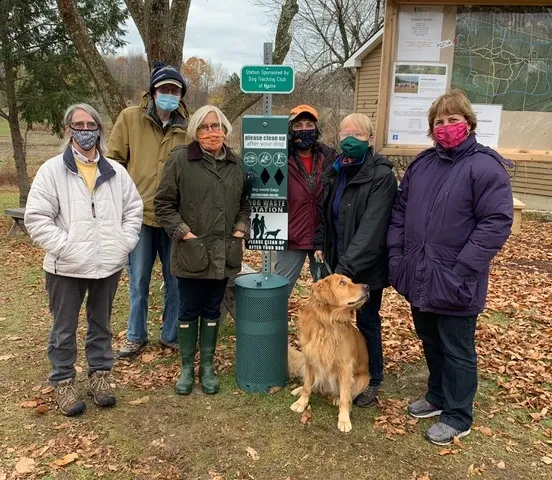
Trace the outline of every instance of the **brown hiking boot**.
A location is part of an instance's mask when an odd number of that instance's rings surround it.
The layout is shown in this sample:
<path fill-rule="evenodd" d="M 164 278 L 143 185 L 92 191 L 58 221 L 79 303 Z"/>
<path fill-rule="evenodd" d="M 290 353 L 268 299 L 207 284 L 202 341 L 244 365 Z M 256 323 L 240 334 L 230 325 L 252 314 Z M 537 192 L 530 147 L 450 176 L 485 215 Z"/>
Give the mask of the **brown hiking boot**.
<path fill-rule="evenodd" d="M 116 405 L 116 398 L 109 383 L 110 373 L 109 371 L 94 371 L 89 377 L 89 392 L 93 399 L 95 404 L 101 407 L 108 407 Z"/>
<path fill-rule="evenodd" d="M 86 409 L 85 403 L 80 399 L 74 386 L 75 380 L 73 378 L 60 381 L 54 387 L 56 401 L 62 414 L 66 416 L 74 416 L 82 414 Z"/>

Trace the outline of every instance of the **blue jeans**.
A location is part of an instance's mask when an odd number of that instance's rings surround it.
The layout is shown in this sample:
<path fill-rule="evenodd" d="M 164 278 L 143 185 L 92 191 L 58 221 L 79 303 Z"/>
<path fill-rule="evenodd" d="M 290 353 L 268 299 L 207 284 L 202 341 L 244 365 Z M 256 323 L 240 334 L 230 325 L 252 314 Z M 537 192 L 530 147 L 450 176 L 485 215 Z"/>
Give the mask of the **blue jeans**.
<path fill-rule="evenodd" d="M 442 410 L 440 421 L 459 431 L 466 431 L 471 427 L 473 420 L 473 402 L 478 383 L 477 366 L 477 357 L 475 347 L 475 333 L 477 316 L 461 317 L 422 312 L 416 308 L 412 308 L 413 319 L 417 335 L 422 340 L 424 352 L 429 372 L 428 391 L 425 398 L 429 403 Z"/>
<path fill-rule="evenodd" d="M 369 359 L 370 386 L 378 387 L 382 384 L 384 367 L 383 360 L 382 338 L 381 331 L 381 319 L 379 312 L 381 307 L 383 288 L 376 290 L 370 290 L 370 295 L 369 299 L 357 313 L 357 326 L 364 337 L 368 349 Z"/>
<path fill-rule="evenodd" d="M 147 323 L 149 288 L 153 266 L 158 253 L 161 262 L 164 284 L 164 305 L 162 321 L 161 339 L 165 342 L 170 343 L 177 342 L 177 331 L 179 300 L 177 280 L 170 272 L 170 261 L 171 239 L 161 227 L 154 227 L 142 224 L 139 243 L 129 256 L 128 269 L 130 284 L 130 313 L 127 330 L 127 340 L 134 342 L 145 342 L 148 338 Z"/>

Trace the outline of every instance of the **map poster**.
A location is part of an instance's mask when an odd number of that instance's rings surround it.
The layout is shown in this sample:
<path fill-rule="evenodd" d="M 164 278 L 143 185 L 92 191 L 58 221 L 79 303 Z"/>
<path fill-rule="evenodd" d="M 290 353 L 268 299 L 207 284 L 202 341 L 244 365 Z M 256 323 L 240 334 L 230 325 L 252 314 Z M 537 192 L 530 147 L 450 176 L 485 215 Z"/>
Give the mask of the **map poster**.
<path fill-rule="evenodd" d="M 288 207 L 287 200 L 283 199 L 251 199 L 250 203 L 252 211 L 251 216 L 251 228 L 250 239 L 246 241 L 246 248 L 253 250 L 278 251 L 286 250 L 288 245 Z"/>
<path fill-rule="evenodd" d="M 456 42 L 450 76 L 452 87 L 462 89 L 473 104 L 501 105 L 502 109 L 500 125 L 501 132 L 498 148 L 543 151 L 550 151 L 552 120 L 552 6 L 493 6 L 459 5 L 456 10 Z"/>
<path fill-rule="evenodd" d="M 398 44 L 398 56 L 397 60 L 402 61 L 440 62 L 440 48 L 438 44 L 441 42 L 444 15 L 442 6 L 403 6 L 400 11 L 398 25 L 399 29 Z"/>
<path fill-rule="evenodd" d="M 445 93 L 447 85 L 447 72 L 448 68 L 446 64 L 433 64 L 395 63 L 390 106 L 387 144 L 414 145 L 431 145 L 432 141 L 427 136 L 428 127 L 427 118 L 428 109 L 436 98 Z"/>
<path fill-rule="evenodd" d="M 479 143 L 492 148 L 497 148 L 498 146 L 501 123 L 502 109 L 502 105 L 472 104 L 472 106 L 477 118 L 477 123 L 476 136 Z"/>

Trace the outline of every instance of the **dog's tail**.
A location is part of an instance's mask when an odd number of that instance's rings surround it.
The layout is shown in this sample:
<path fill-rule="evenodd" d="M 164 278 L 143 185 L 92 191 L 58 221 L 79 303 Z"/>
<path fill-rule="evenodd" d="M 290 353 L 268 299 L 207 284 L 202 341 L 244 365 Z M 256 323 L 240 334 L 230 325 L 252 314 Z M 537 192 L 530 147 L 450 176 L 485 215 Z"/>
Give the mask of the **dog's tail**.
<path fill-rule="evenodd" d="M 305 361 L 303 353 L 299 351 L 291 346 L 288 346 L 288 372 L 290 378 L 298 377 L 303 378 L 304 374 Z"/>

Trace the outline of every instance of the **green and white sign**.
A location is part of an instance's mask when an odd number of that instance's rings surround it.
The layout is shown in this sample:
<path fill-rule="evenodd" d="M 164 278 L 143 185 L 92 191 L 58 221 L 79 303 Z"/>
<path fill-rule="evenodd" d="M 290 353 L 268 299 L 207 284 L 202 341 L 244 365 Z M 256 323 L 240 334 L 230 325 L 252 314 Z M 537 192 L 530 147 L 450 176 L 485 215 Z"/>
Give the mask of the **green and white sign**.
<path fill-rule="evenodd" d="M 281 65 L 258 65 L 256 66 L 243 66 L 241 72 L 241 77 L 240 82 L 241 90 L 245 93 L 261 93 L 284 94 L 289 94 L 294 90 L 295 76 L 293 68 L 289 66 Z"/>
<path fill-rule="evenodd" d="M 252 209 L 251 218 L 252 222 L 251 237 L 246 243 L 247 249 L 260 250 L 287 250 L 288 205 L 287 201 L 288 173 L 288 157 L 287 142 L 288 116 L 244 116 L 242 125 L 243 135 L 243 167 L 246 179 L 251 187 L 250 197 L 249 201 Z"/>

